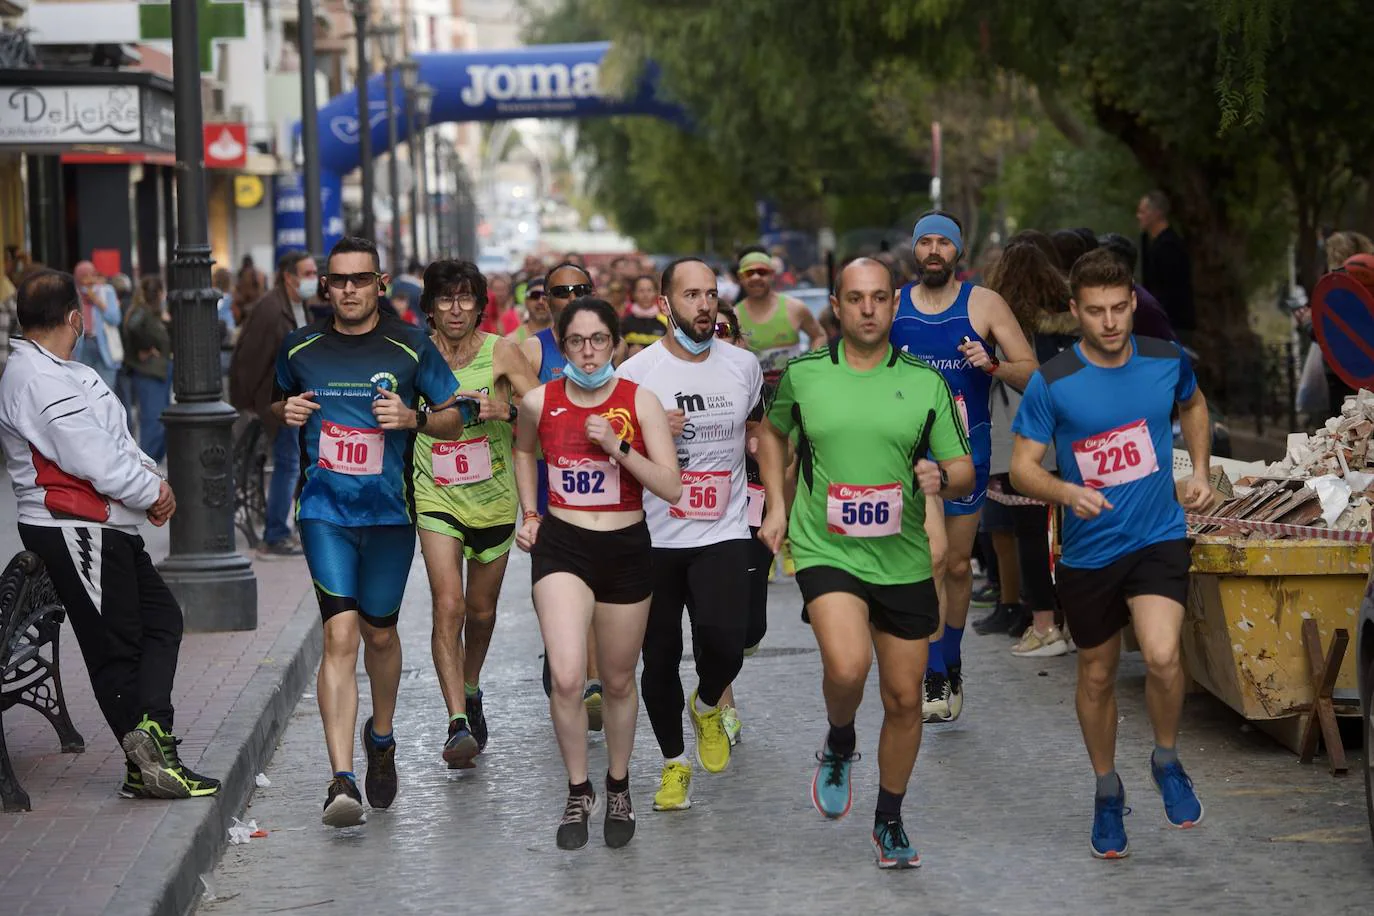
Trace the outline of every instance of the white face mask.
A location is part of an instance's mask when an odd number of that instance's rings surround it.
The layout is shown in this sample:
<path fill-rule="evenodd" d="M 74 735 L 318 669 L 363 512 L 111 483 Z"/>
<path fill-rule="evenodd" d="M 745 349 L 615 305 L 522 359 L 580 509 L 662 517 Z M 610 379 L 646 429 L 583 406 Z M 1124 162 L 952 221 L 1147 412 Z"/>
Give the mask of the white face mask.
<path fill-rule="evenodd" d="M 318 291 L 319 285 L 319 281 L 318 277 L 300 278 L 298 288 L 298 293 L 302 300 L 308 300 L 314 298 Z"/>

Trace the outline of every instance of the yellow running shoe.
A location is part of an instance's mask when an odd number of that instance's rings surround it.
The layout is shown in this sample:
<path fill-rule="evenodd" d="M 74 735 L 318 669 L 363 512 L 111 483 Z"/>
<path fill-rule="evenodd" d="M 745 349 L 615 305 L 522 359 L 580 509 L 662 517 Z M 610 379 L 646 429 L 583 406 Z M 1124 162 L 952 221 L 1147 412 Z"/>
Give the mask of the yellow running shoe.
<path fill-rule="evenodd" d="M 729 743 L 732 748 L 738 745 L 742 729 L 742 723 L 735 708 L 730 706 L 723 706 L 722 724 L 727 736 Z"/>
<path fill-rule="evenodd" d="M 692 774 L 690 763 L 677 761 L 666 761 L 662 769 L 660 787 L 654 798 L 653 808 L 657 811 L 687 810 L 692 806 L 689 794 Z"/>
<path fill-rule="evenodd" d="M 730 742 L 723 725 L 723 709 L 718 706 L 703 714 L 698 712 L 696 706 L 698 693 L 695 689 L 688 701 L 689 712 L 695 734 L 697 758 L 705 770 L 711 773 L 720 773 L 728 766 L 731 752 Z"/>
<path fill-rule="evenodd" d="M 784 540 L 782 549 L 783 565 L 783 575 L 790 578 L 795 577 L 796 571 L 796 565 L 793 556 L 790 540 Z"/>

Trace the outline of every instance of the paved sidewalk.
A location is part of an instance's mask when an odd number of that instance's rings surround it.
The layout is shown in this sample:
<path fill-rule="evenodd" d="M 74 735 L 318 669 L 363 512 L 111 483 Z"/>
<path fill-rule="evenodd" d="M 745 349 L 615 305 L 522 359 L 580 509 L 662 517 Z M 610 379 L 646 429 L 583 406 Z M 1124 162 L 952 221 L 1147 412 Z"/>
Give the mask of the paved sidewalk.
<path fill-rule="evenodd" d="M 98 710 L 71 626 L 64 626 L 61 643 L 63 684 L 72 719 L 87 743 L 84 754 L 61 754 L 55 732 L 40 714 L 19 706 L 5 714 L 4 727 L 12 762 L 34 808 L 27 814 L 0 814 L 0 913 L 10 916 L 113 913 L 122 916 L 185 913 L 199 889 L 199 875 L 210 869 L 226 836 L 224 826 L 240 808 L 306 678 L 313 673 L 318 618 L 303 559 L 253 563 L 258 580 L 259 626 L 254 632 L 187 635 L 183 641 L 174 696 L 183 759 L 194 769 L 226 780 L 223 800 L 137 801 L 120 799 L 116 793 L 124 773 L 124 756 Z M 15 529 L 13 496 L 7 480 L 0 479 L 0 548 L 5 562 L 21 548 Z M 167 555 L 167 530 L 147 527 L 144 534 L 155 562 Z"/>
<path fill-rule="evenodd" d="M 929 728 L 906 802 L 907 822 L 925 862 L 919 871 L 895 873 L 876 870 L 870 849 L 880 711 L 875 669 L 859 719 L 854 811 L 843 822 L 826 822 L 808 801 L 814 753 L 825 731 L 815 639 L 798 618 L 799 594 L 791 582 L 770 587 L 769 632 L 759 656 L 746 660 L 737 688 L 745 734 L 727 772 L 715 777 L 696 769 L 689 812 L 652 812 L 660 759 L 642 709 L 631 776 L 639 833 L 626 850 L 607 850 L 597 821 L 588 848 L 567 854 L 553 843 L 567 788 L 539 680 L 539 636 L 529 600 L 529 559 L 517 551 L 511 562 L 483 683 L 492 741 L 474 772 L 448 772 L 439 758 L 447 720 L 430 658 L 428 593 L 419 556 L 413 566 L 400 626 L 406 653 L 396 728 L 401 789 L 396 804 L 360 828 L 332 831 L 318 820 L 329 772 L 315 698 L 303 697 L 268 769 L 272 787 L 256 791 L 249 814 L 270 836 L 226 849 L 201 916 L 255 916 L 270 912 L 453 914 L 652 914 L 763 913 L 1083 914 L 1122 913 L 1368 914 L 1374 902 L 1374 862 L 1359 778 L 1332 779 L 1323 765 L 1305 766 L 1210 697 L 1189 696 L 1180 749 L 1207 807 L 1205 824 L 1188 832 L 1168 828 L 1148 772 L 1149 736 L 1139 655 L 1122 663 L 1120 767 L 1134 812 L 1127 820 L 1132 856 L 1122 862 L 1099 862 L 1088 854 L 1093 782 L 1072 709 L 1074 658 L 1014 660 L 1006 636 L 966 639 L 967 706 L 959 723 Z M 604 739 L 592 739 L 592 778 L 605 772 Z M 370 705 L 364 686 L 359 721 Z"/>

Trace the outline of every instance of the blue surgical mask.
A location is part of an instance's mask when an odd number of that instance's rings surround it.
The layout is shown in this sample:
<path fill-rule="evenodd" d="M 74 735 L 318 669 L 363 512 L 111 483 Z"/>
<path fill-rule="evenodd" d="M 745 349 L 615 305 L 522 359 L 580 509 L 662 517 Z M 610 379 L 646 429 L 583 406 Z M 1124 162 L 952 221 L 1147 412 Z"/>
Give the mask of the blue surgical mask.
<path fill-rule="evenodd" d="M 689 336 L 679 327 L 675 326 L 673 330 L 674 338 L 685 350 L 694 355 L 700 355 L 712 347 L 712 338 L 708 337 L 705 341 L 698 341 L 694 340 Z"/>
<path fill-rule="evenodd" d="M 614 374 L 614 367 L 609 359 L 605 364 L 590 374 L 570 362 L 563 368 L 563 376 L 579 387 L 588 390 L 598 389 L 610 381 Z"/>
<path fill-rule="evenodd" d="M 299 283 L 298 292 L 302 300 L 308 300 L 314 298 L 318 292 L 319 284 L 318 276 L 317 277 L 302 278 Z"/>

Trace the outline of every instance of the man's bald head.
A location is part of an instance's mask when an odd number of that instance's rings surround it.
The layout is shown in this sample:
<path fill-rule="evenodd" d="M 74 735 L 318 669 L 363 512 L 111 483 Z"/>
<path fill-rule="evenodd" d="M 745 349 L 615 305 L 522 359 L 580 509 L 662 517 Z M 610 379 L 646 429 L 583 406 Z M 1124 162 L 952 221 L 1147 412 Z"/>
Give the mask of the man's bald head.
<path fill-rule="evenodd" d="M 837 277 L 835 294 L 836 298 L 842 298 L 845 290 L 855 285 L 867 288 L 885 284 L 889 290 L 895 289 L 897 285 L 891 269 L 888 265 L 876 259 L 867 257 L 858 257 L 848 262 L 841 270 Z"/>
<path fill-rule="evenodd" d="M 73 276 L 79 284 L 92 281 L 98 275 L 94 264 L 88 260 L 83 260 L 76 265 L 73 272 Z"/>

